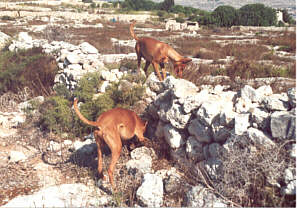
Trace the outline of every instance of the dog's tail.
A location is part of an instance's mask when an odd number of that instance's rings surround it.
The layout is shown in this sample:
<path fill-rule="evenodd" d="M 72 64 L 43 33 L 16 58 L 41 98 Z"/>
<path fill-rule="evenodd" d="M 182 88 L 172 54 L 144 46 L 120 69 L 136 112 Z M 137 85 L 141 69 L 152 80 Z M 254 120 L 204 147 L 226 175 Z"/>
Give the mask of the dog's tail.
<path fill-rule="evenodd" d="M 78 99 L 75 99 L 74 102 L 74 109 L 79 118 L 85 123 L 92 126 L 98 127 L 98 124 L 96 122 L 92 121 L 90 121 L 81 114 L 79 110 L 77 105 L 78 101 Z"/>
<path fill-rule="evenodd" d="M 130 25 L 130 32 L 132 37 L 136 40 L 138 40 L 138 38 L 135 34 L 133 29 L 136 22 L 134 19 Z"/>

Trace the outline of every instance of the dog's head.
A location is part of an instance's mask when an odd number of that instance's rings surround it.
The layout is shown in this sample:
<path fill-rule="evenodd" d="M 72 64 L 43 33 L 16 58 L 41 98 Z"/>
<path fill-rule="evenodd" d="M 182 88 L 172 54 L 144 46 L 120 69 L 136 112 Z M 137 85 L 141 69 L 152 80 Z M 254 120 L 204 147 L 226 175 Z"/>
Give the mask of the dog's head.
<path fill-rule="evenodd" d="M 189 63 L 193 60 L 190 58 L 184 58 L 174 63 L 174 69 L 176 73 L 179 78 L 182 78 L 182 75 L 183 71 L 188 63 Z"/>

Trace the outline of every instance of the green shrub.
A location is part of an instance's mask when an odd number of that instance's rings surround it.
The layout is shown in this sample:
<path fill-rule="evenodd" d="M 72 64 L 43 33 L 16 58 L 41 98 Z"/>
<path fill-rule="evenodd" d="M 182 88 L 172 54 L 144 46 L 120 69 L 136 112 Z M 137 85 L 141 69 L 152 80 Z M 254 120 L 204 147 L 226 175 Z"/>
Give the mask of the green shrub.
<path fill-rule="evenodd" d="M 127 91 L 120 90 L 119 87 L 119 83 L 114 83 L 106 92 L 114 102 L 116 107 L 122 107 L 127 108 L 132 106 L 138 101 L 141 99 L 144 93 L 145 88 L 141 85 L 134 86 L 131 91 L 127 90 Z"/>
<path fill-rule="evenodd" d="M 50 94 L 51 89 L 54 83 L 54 78 L 58 70 L 56 62 L 54 58 L 43 53 L 41 48 L 33 48 L 26 50 L 21 50 L 17 52 L 4 51 L 0 53 L 0 94 L 10 91 L 17 93 L 21 89 L 25 87 L 29 87 L 32 91 L 34 95 L 46 95 Z"/>
<path fill-rule="evenodd" d="M 3 21 L 7 20 L 5 21 L 11 21 L 15 20 L 15 18 L 10 16 L 4 15 L 5 16 L 1 16 L 1 20 Z"/>
<path fill-rule="evenodd" d="M 40 125 L 43 129 L 53 131 L 58 133 L 67 132 L 71 132 L 73 129 L 73 112 L 72 112 L 70 107 L 71 105 L 69 101 L 59 96 L 52 96 L 54 97 L 49 97 L 41 106 L 40 104 L 40 109 L 39 109 L 41 113 Z"/>
<path fill-rule="evenodd" d="M 56 96 L 50 98 L 43 103 L 39 109 L 41 113 L 40 125 L 45 130 L 53 131 L 57 133 L 66 132 L 79 136 L 83 134 L 90 133 L 93 129 L 93 127 L 85 124 L 80 120 L 76 114 L 71 108 L 73 104 L 73 97 L 77 97 L 81 103 L 79 106 L 80 111 L 88 120 L 95 121 L 99 115 L 106 111 L 115 107 L 121 107 L 128 108 L 132 106 L 141 99 L 144 93 L 144 86 L 140 85 L 133 86 L 131 90 L 124 91 L 119 89 L 119 83 L 115 83 L 108 89 L 106 93 L 96 96 L 98 88 L 102 82 L 98 73 L 87 73 L 80 80 L 77 87 L 72 94 L 66 87 L 65 85 L 57 85 L 55 88 Z"/>
<path fill-rule="evenodd" d="M 80 79 L 76 88 L 73 93 L 75 97 L 76 97 L 81 101 L 85 102 L 86 101 L 92 100 L 94 94 L 96 93 L 102 82 L 101 83 L 100 74 L 98 73 L 87 73 Z"/>
<path fill-rule="evenodd" d="M 63 97 L 64 99 L 71 100 L 73 97 L 73 93 L 69 90 L 65 84 L 58 84 L 54 86 L 54 90 L 57 96 Z"/>

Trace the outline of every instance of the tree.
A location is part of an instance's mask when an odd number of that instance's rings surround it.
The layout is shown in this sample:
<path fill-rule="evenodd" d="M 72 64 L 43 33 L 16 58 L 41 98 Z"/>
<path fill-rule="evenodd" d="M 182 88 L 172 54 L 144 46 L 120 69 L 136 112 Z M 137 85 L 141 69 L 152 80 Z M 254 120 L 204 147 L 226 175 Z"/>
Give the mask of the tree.
<path fill-rule="evenodd" d="M 284 22 L 288 23 L 294 25 L 292 24 L 296 24 L 296 22 L 293 18 L 288 12 L 287 9 L 284 9 L 280 11 L 283 13 L 283 18 Z"/>
<path fill-rule="evenodd" d="M 276 25 L 276 12 L 273 8 L 267 7 L 262 4 L 249 4 L 244 6 L 239 9 L 239 23 L 240 25 L 249 26 L 267 26 Z"/>
<path fill-rule="evenodd" d="M 161 9 L 167 11 L 167 12 L 175 5 L 174 0 L 164 0 L 164 1 L 161 5 Z"/>
<path fill-rule="evenodd" d="M 214 18 L 215 19 L 218 26 L 226 27 L 230 27 L 237 24 L 238 14 L 237 15 L 237 10 L 231 6 L 220 6 L 216 8 L 212 14 Z"/>

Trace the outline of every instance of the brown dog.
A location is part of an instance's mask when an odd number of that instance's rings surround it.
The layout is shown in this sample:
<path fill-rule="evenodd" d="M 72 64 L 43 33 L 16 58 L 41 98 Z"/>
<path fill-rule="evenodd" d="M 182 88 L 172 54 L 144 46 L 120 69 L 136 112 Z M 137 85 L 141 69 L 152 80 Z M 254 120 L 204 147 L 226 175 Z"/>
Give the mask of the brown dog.
<path fill-rule="evenodd" d="M 85 123 L 89 125 L 97 127 L 97 128 L 94 132 L 94 136 L 96 141 L 98 154 L 98 170 L 99 176 L 105 179 L 102 173 L 102 151 L 101 153 L 102 140 L 104 140 L 111 150 L 112 156 L 111 162 L 108 170 L 109 180 L 114 191 L 114 187 L 113 174 L 117 160 L 119 159 L 122 147 L 122 143 L 121 139 L 126 140 L 130 139 L 135 135 L 138 137 L 139 141 L 143 142 L 148 139 L 143 136 L 146 129 L 147 122 L 143 122 L 137 115 L 136 113 L 130 110 L 121 108 L 115 108 L 105 112 L 100 115 L 96 121 L 90 121 L 83 116 L 78 109 L 77 104 L 78 100 L 76 98 L 74 101 L 74 108 L 76 113 L 81 120 Z"/>
<path fill-rule="evenodd" d="M 140 65 L 142 56 L 146 61 L 146 63 L 144 68 L 145 74 L 150 64 L 153 64 L 154 69 L 158 76 L 160 81 L 163 81 L 159 71 L 159 64 L 162 70 L 164 79 L 166 78 L 166 73 L 164 63 L 168 63 L 169 59 L 173 63 L 175 71 L 178 77 L 182 78 L 182 74 L 186 64 L 192 61 L 192 59 L 181 56 L 180 54 L 167 44 L 159 41 L 152 38 L 146 37 L 138 38 L 135 34 L 133 28 L 136 22 L 132 21 L 130 25 L 130 31 L 131 35 L 137 42 L 135 48 L 137 56 L 138 66 L 138 70 L 140 70 Z"/>

